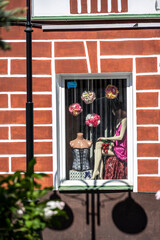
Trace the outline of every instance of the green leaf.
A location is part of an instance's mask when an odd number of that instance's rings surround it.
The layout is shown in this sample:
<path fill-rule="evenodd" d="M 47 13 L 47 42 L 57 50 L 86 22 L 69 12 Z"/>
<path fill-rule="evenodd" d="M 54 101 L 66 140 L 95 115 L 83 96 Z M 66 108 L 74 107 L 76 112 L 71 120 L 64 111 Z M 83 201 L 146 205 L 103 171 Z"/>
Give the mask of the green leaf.
<path fill-rule="evenodd" d="M 25 223 L 26 227 L 31 228 L 33 223 L 31 220 L 26 220 Z"/>

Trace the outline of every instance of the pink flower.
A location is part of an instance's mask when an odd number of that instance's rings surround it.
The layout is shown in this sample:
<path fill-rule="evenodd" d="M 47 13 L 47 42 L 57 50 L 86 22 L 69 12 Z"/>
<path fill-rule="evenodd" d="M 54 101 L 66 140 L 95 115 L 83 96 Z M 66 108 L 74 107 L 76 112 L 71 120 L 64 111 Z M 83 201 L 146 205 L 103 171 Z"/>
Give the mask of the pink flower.
<path fill-rule="evenodd" d="M 78 103 L 73 103 L 73 104 L 69 106 L 69 112 L 74 116 L 78 116 L 83 110 L 80 104 Z"/>
<path fill-rule="evenodd" d="M 100 116 L 98 114 L 92 113 L 93 114 L 88 114 L 86 117 L 86 125 L 89 125 L 89 127 L 97 127 L 100 123 Z"/>
<path fill-rule="evenodd" d="M 86 125 L 89 125 L 90 122 L 88 121 L 90 120 L 86 121 Z"/>
<path fill-rule="evenodd" d="M 155 196 L 156 200 L 160 200 L 160 190 L 156 192 Z"/>

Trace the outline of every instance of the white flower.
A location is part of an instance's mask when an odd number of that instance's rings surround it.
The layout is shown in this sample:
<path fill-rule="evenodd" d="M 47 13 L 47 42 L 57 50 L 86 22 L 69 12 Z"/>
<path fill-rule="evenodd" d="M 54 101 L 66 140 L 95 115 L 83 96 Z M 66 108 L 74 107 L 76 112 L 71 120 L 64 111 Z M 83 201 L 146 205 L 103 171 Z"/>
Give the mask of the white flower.
<path fill-rule="evenodd" d="M 46 208 L 44 208 L 44 216 L 46 220 L 50 219 L 52 216 L 57 214 L 58 212 L 55 210 L 53 209 L 59 208 L 57 209 L 63 210 L 63 209 L 65 205 L 65 203 L 61 201 L 50 201 L 46 204 Z"/>
<path fill-rule="evenodd" d="M 155 195 L 156 200 L 160 200 L 160 190 L 158 191 L 157 192 Z"/>
<path fill-rule="evenodd" d="M 59 212 L 48 209 L 50 208 L 45 208 L 44 211 L 44 218 L 47 220 L 51 218 L 52 216 L 57 214 Z"/>
<path fill-rule="evenodd" d="M 46 206 L 51 209 L 57 208 L 56 207 L 56 201 L 50 201 L 48 202 L 47 202 Z"/>
<path fill-rule="evenodd" d="M 18 209 L 17 212 L 17 217 L 21 218 L 22 217 L 24 213 L 22 209 Z"/>
<path fill-rule="evenodd" d="M 58 208 L 58 209 L 62 210 L 64 208 L 65 204 L 64 202 L 60 201 L 50 201 L 46 204 L 47 208 L 52 209 Z"/>

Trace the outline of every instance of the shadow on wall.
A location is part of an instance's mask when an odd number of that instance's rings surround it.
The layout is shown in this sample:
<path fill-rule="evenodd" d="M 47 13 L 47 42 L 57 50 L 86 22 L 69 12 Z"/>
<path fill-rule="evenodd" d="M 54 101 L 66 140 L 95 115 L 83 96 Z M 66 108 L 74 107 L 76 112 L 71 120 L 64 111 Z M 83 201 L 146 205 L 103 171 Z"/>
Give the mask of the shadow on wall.
<path fill-rule="evenodd" d="M 61 223 L 58 225 L 53 222 L 51 226 L 50 225 L 50 229 L 62 231 L 63 230 L 65 230 L 71 226 L 73 222 L 74 218 L 73 213 L 71 209 L 67 203 L 65 203 L 65 206 L 63 210 L 66 212 L 67 218 L 64 216 L 57 216 L 58 223 L 59 222 Z M 60 196 L 58 195 L 56 191 L 55 190 L 51 196 L 50 195 L 50 200 L 61 200 Z"/>
<path fill-rule="evenodd" d="M 83 193 L 75 194 L 75 192 L 66 192 L 63 196 L 68 198 L 70 203 L 75 202 L 81 202 L 83 207 L 82 212 L 85 206 L 85 216 L 86 220 L 84 224 L 89 225 L 91 230 L 85 240 L 89 239 L 94 240 L 98 239 L 98 234 L 96 234 L 96 226 L 101 226 L 101 220 L 103 224 L 105 220 L 101 217 L 102 213 L 102 209 L 105 205 L 106 202 L 114 201 L 118 201 L 114 207 L 112 207 L 111 211 L 113 222 L 118 229 L 124 233 L 132 235 L 137 234 L 143 232 L 147 225 L 147 216 L 143 208 L 132 198 L 131 193 L 127 191 L 121 192 L 117 191 L 118 195 L 112 195 L 112 198 L 109 193 L 113 193 L 113 191 L 109 191 L 103 192 L 103 198 L 101 201 L 101 193 L 98 191 L 89 191 L 89 190 Z M 69 219 L 64 219 L 66 218 L 62 216 L 58 217 L 61 222 L 61 226 L 57 227 L 54 223 L 50 229 L 55 230 L 59 230 L 60 235 L 61 230 L 64 234 L 63 237 L 64 240 L 69 238 L 65 238 L 66 231 L 69 233 L 68 231 L 76 231 L 76 229 L 72 226 L 76 226 L 74 222 L 74 217 L 73 212 L 71 208 L 72 207 L 74 208 L 73 203 L 70 207 L 67 203 L 65 209 Z M 50 197 L 51 200 L 59 199 L 60 201 L 60 197 L 55 190 Z M 53 236 L 58 233 L 57 231 L 53 231 Z M 128 196 L 124 199 L 126 192 L 128 192 Z M 83 239 L 79 236 L 77 236 L 77 239 Z M 82 219 L 79 217 L 79 224 Z M 106 181 L 105 186 L 108 182 L 110 181 Z M 70 239 L 73 239 L 73 234 Z M 58 238 L 58 234 L 56 239 L 62 239 Z M 103 239 L 108 239 L 107 237 Z M 124 181 L 119 180 L 122 182 Z"/>
<path fill-rule="evenodd" d="M 125 200 L 118 203 L 113 209 L 112 213 L 112 217 L 113 221 L 117 227 L 117 228 L 123 232 L 130 234 L 136 234 L 141 232 L 146 228 L 147 222 L 147 216 L 143 208 L 131 198 L 131 195 L 129 191 L 129 196 Z"/>

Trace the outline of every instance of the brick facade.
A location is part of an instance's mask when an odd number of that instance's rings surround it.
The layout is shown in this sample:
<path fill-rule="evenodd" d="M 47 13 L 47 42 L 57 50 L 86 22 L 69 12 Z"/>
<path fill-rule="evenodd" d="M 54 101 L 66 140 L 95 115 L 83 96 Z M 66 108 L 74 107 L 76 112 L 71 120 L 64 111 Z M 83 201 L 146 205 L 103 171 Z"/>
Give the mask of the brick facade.
<path fill-rule="evenodd" d="M 60 32 L 44 32 L 39 29 L 34 29 L 33 36 L 33 89 L 34 113 L 34 122 L 35 126 L 34 131 L 35 140 L 34 149 L 37 160 L 36 171 L 42 171 L 50 174 L 50 176 L 45 184 L 53 184 L 53 174 L 54 170 L 52 164 L 54 160 L 54 154 L 52 148 L 52 142 L 54 138 L 54 132 L 52 136 L 52 128 L 55 123 L 51 120 L 55 110 L 52 105 L 52 81 L 55 73 L 115 73 L 120 72 L 133 73 L 136 79 L 136 99 L 133 100 L 136 102 L 137 124 L 137 157 L 133 160 L 137 162 L 137 173 L 138 191 L 158 191 L 160 183 L 160 171 L 159 167 L 160 161 L 160 133 L 159 129 L 160 119 L 160 68 L 159 64 L 160 42 L 160 29 L 122 30 L 115 30 Z M 18 169 L 25 169 L 25 113 L 26 91 L 26 84 L 25 37 L 24 28 L 16 26 L 9 31 L 2 30 L 3 38 L 10 42 L 12 47 L 11 51 L 4 52 L 0 51 L 0 170 L 1 174 L 11 173 Z M 85 11 L 85 5 L 81 8 Z"/>

